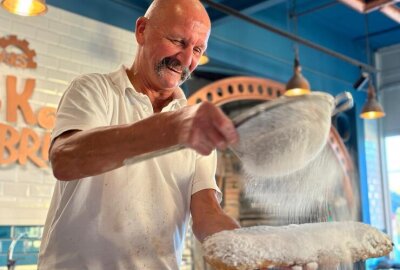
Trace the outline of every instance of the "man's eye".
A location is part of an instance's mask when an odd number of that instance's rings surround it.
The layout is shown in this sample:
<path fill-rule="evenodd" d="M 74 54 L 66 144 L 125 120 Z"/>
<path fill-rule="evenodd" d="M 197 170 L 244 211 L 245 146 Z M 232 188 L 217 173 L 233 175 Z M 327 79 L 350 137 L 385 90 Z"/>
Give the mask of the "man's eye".
<path fill-rule="evenodd" d="M 173 44 L 174 43 L 176 45 L 178 45 L 183 46 L 184 44 L 185 43 L 181 40 L 178 40 L 174 39 L 176 40 L 171 40 Z"/>
<path fill-rule="evenodd" d="M 199 48 L 194 48 L 194 53 L 197 54 L 202 54 L 202 50 Z"/>

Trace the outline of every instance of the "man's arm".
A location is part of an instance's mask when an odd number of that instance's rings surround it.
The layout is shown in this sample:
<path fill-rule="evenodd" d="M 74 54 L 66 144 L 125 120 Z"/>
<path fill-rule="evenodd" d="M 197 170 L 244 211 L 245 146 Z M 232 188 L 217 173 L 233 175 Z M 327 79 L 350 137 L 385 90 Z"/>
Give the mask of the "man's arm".
<path fill-rule="evenodd" d="M 171 121 L 167 119 L 171 117 L 171 113 L 164 113 L 130 125 L 118 125 L 106 127 L 101 127 L 83 131 L 69 131 L 64 133 L 55 139 L 50 149 L 50 159 L 55 177 L 60 180 L 74 180 L 103 173 L 121 167 L 126 158 L 170 146 L 177 143 L 176 134 L 167 133 L 163 133 L 164 124 Z"/>
<path fill-rule="evenodd" d="M 121 167 L 125 159 L 171 146 L 181 144 L 193 149 L 206 156 L 215 148 L 224 149 L 227 145 L 236 141 L 238 137 L 235 129 L 231 121 L 218 107 L 206 102 L 198 105 L 188 106 L 173 112 L 158 113 L 148 118 L 132 124 L 103 127 L 82 131 L 70 131 L 62 134 L 53 141 L 49 155 L 55 177 L 60 180 L 69 181 L 99 174 Z"/>
<path fill-rule="evenodd" d="M 227 215 L 223 210 L 218 202 L 215 190 L 211 189 L 204 189 L 193 194 L 191 198 L 191 212 L 193 223 L 193 232 L 198 240 L 202 242 L 206 237 L 218 232 L 225 230 L 232 230 L 240 227 L 240 225 L 232 218 Z"/>

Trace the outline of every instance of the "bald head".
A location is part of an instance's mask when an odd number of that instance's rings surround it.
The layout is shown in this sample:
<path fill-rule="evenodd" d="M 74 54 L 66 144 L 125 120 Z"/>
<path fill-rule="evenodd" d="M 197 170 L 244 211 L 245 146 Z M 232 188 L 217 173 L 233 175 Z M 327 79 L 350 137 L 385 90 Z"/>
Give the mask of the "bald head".
<path fill-rule="evenodd" d="M 134 65 L 135 72 L 142 73 L 135 78 L 140 78 L 153 88 L 162 89 L 173 89 L 185 81 L 198 65 L 200 58 L 206 50 L 211 27 L 210 19 L 205 9 L 199 0 L 154 0 L 147 11 L 144 17 L 141 17 L 137 20 L 135 34 L 138 45 L 138 49 L 135 60 Z"/>
<path fill-rule="evenodd" d="M 209 28 L 211 28 L 211 23 L 207 12 L 204 7 L 199 0 L 154 0 L 150 6 L 144 16 L 154 23 L 161 24 L 169 20 L 177 20 L 185 18 L 190 18 L 203 24 Z"/>

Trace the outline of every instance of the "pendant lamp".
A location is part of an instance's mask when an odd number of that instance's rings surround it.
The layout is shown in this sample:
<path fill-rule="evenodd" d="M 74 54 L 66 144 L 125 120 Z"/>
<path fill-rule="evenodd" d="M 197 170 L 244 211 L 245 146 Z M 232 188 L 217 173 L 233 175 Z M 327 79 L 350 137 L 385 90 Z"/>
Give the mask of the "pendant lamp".
<path fill-rule="evenodd" d="M 307 79 L 302 75 L 301 70 L 302 69 L 300 64 L 299 57 L 298 47 L 297 43 L 294 43 L 294 48 L 295 54 L 293 75 L 287 83 L 286 86 L 286 90 L 284 94 L 286 96 L 297 96 L 301 95 L 308 94 L 311 92 L 310 87 L 310 85 Z M 293 0 L 292 9 L 292 14 L 288 16 L 293 18 L 293 21 L 295 33 L 297 32 L 297 18 L 295 14 L 296 8 L 296 2 L 297 1 Z"/>
<path fill-rule="evenodd" d="M 288 96 L 295 96 L 307 94 L 311 92 L 310 87 L 310 85 L 306 78 L 302 75 L 301 70 L 301 66 L 298 57 L 297 52 L 295 57 L 294 64 L 294 73 L 293 75 L 286 85 L 286 90 L 285 95 Z"/>
<path fill-rule="evenodd" d="M 374 87 L 370 81 L 368 89 L 368 93 L 366 102 L 363 107 L 361 112 L 360 117 L 364 119 L 376 119 L 381 118 L 385 116 L 385 113 L 382 107 L 378 101 L 377 101 L 375 88 Z"/>
<path fill-rule="evenodd" d="M 198 65 L 204 65 L 208 63 L 209 62 L 209 58 L 205 52 L 200 58 L 199 61 Z"/>
<path fill-rule="evenodd" d="M 364 119 L 376 119 L 381 118 L 385 116 L 385 113 L 382 106 L 381 105 L 378 101 L 376 95 L 376 91 L 374 87 L 372 82 L 372 78 L 370 78 L 369 81 L 369 85 L 368 90 L 367 99 L 363 107 L 361 112 L 360 117 Z M 366 50 L 368 63 L 370 63 L 370 53 L 369 40 L 368 19 L 367 14 L 364 14 L 365 18 L 366 38 Z"/>
<path fill-rule="evenodd" d="M 1 6 L 6 10 L 11 13 L 22 16 L 36 16 L 41 15 L 47 12 L 47 8 L 46 1 L 44 0 L 1 0 Z"/>

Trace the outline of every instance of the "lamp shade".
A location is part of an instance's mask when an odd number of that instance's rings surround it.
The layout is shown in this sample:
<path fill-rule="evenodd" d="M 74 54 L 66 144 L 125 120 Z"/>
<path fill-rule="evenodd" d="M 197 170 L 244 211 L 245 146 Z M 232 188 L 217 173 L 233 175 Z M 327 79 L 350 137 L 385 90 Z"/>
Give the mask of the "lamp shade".
<path fill-rule="evenodd" d="M 299 61 L 296 56 L 294 64 L 294 73 L 293 75 L 286 85 L 286 90 L 285 95 L 288 96 L 295 96 L 307 94 L 311 92 L 310 87 L 310 85 L 306 78 L 302 75 L 301 71 L 301 67 Z"/>
<path fill-rule="evenodd" d="M 1 6 L 6 10 L 11 13 L 23 16 L 34 16 L 41 15 L 47 12 L 47 6 L 45 0 L 2 0 L 1 2 Z"/>
<path fill-rule="evenodd" d="M 368 89 L 368 93 L 367 100 L 363 107 L 361 112 L 360 117 L 364 119 L 376 119 L 381 118 L 385 116 L 385 113 L 380 103 L 377 101 L 374 87 L 370 84 Z"/>
<path fill-rule="evenodd" d="M 208 63 L 209 62 L 209 58 L 205 53 L 200 57 L 198 65 L 204 65 Z"/>

